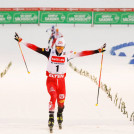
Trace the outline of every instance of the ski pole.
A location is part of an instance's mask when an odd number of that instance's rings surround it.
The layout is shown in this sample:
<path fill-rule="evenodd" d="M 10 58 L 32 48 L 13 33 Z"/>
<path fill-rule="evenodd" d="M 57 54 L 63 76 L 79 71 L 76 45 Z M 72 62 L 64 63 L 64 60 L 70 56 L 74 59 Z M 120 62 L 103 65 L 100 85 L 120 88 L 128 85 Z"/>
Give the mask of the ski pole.
<path fill-rule="evenodd" d="M 102 69 L 103 57 L 103 52 L 102 52 L 101 65 L 100 71 L 99 82 L 98 88 L 97 101 L 96 106 L 98 106 L 98 102 L 99 94 L 100 87 L 101 75 Z"/>
<path fill-rule="evenodd" d="M 27 66 L 23 53 L 21 47 L 19 43 L 18 44 L 23 58 L 23 62 L 24 61 L 28 74 L 30 74 L 30 73 Z"/>

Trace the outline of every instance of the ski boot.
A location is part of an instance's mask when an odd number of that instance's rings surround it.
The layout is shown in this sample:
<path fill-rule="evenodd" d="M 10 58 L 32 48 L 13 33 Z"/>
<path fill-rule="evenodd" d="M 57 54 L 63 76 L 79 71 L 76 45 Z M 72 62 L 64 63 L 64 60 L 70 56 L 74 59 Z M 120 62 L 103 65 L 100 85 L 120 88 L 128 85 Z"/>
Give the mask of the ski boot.
<path fill-rule="evenodd" d="M 59 113 L 58 111 L 57 116 L 57 120 L 59 127 L 59 129 L 62 129 L 62 125 L 63 119 L 62 113 Z"/>
<path fill-rule="evenodd" d="M 48 125 L 50 129 L 50 133 L 53 133 L 54 120 L 54 113 L 50 113 L 49 116 L 49 118 Z"/>
<path fill-rule="evenodd" d="M 59 124 L 59 129 L 62 129 L 63 116 L 62 114 L 64 107 L 63 108 L 59 107 L 58 106 L 57 118 L 58 126 Z"/>

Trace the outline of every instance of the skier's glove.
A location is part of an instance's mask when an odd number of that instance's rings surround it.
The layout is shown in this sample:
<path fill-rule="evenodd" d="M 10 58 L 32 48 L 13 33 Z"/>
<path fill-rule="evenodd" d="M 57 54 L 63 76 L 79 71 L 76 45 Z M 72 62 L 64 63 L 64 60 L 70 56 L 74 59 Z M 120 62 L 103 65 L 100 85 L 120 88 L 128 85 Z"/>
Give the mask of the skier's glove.
<path fill-rule="evenodd" d="M 22 40 L 22 38 L 20 38 L 18 34 L 15 32 L 15 38 L 14 39 L 19 42 L 23 41 Z"/>
<path fill-rule="evenodd" d="M 98 48 L 99 53 L 105 52 L 106 50 L 105 51 L 106 46 L 106 42 L 99 50 Z"/>

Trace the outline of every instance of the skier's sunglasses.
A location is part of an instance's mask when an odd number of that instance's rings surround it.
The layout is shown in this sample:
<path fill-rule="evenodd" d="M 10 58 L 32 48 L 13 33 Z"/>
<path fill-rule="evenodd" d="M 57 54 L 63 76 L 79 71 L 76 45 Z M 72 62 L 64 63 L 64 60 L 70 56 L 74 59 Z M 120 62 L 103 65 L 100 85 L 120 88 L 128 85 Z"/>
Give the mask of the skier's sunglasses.
<path fill-rule="evenodd" d="M 56 49 L 60 50 L 59 49 L 63 50 L 64 48 L 64 46 L 56 46 Z"/>

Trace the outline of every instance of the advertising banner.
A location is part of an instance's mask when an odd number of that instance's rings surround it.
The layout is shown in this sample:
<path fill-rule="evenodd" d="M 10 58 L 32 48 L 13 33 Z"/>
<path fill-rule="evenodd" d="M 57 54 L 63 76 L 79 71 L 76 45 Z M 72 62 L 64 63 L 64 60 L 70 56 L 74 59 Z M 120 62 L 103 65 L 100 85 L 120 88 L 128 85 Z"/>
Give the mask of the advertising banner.
<path fill-rule="evenodd" d="M 73 23 L 82 24 L 91 24 L 92 22 L 92 12 L 74 12 L 68 11 L 70 12 L 60 11 L 41 11 L 40 14 L 40 23 L 71 23 L 75 24 Z"/>
<path fill-rule="evenodd" d="M 93 20 L 94 24 L 134 24 L 134 12 L 94 12 L 94 22 Z"/>
<path fill-rule="evenodd" d="M 0 24 L 26 24 L 31 23 L 29 24 L 34 24 L 38 23 L 38 11 L 0 11 Z"/>
<path fill-rule="evenodd" d="M 119 12 L 94 12 L 94 19 L 93 23 L 96 24 L 119 24 L 120 22 L 120 16 Z"/>

